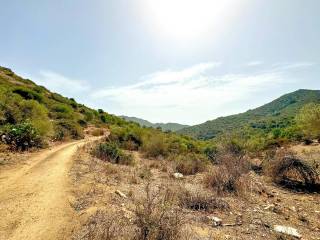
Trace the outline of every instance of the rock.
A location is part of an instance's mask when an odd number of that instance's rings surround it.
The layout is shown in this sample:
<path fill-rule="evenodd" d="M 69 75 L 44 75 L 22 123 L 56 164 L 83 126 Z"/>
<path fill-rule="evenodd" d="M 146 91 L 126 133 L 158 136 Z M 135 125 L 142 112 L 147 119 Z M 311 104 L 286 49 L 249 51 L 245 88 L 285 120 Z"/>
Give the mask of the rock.
<path fill-rule="evenodd" d="M 301 234 L 298 233 L 297 229 L 291 227 L 278 225 L 275 225 L 274 227 L 274 231 L 276 231 L 276 232 L 284 234 L 295 237 L 300 239 L 301 238 Z"/>
<path fill-rule="evenodd" d="M 291 206 L 293 207 L 290 207 L 290 211 L 291 210 L 295 212 L 296 212 L 296 210 L 295 206 Z"/>
<path fill-rule="evenodd" d="M 177 172 L 173 174 L 174 178 L 178 179 L 182 179 L 183 178 L 183 174 L 182 174 L 178 172 Z"/>
<path fill-rule="evenodd" d="M 221 226 L 222 226 L 222 219 L 219 218 L 215 216 L 207 216 L 207 217 L 210 222 L 214 227 Z"/>
<path fill-rule="evenodd" d="M 272 209 L 276 206 L 274 204 L 270 204 L 265 207 L 264 208 L 265 210 L 269 210 L 271 208 Z"/>
<path fill-rule="evenodd" d="M 118 190 L 117 190 L 114 192 L 118 195 L 123 198 L 127 198 L 126 194 L 125 194 Z"/>

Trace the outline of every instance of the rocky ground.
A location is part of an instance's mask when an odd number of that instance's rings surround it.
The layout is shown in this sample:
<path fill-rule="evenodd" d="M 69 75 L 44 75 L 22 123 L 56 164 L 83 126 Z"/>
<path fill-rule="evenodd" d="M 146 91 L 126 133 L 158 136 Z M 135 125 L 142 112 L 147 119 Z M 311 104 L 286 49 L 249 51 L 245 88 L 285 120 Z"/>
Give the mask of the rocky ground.
<path fill-rule="evenodd" d="M 137 202 L 146 195 L 146 186 L 150 186 L 155 191 L 162 188 L 169 188 L 177 195 L 181 203 L 181 196 L 186 192 L 192 195 L 194 201 L 199 203 L 199 206 L 192 204 L 177 204 L 180 217 L 184 219 L 183 223 L 184 239 L 303 239 L 307 240 L 320 239 L 320 195 L 315 193 L 297 193 L 279 187 L 272 183 L 267 177 L 250 172 L 250 187 L 244 192 L 238 195 L 217 196 L 203 184 L 204 173 L 188 176 L 175 176 L 170 163 L 160 159 L 156 160 L 146 159 L 138 152 L 133 152 L 136 164 L 132 166 L 123 166 L 107 163 L 94 158 L 89 154 L 92 146 L 88 145 L 80 150 L 75 160 L 70 174 L 73 181 L 73 198 L 69 202 L 78 214 L 82 227 L 76 230 L 73 239 L 98 239 L 93 232 L 99 230 L 99 223 L 103 222 L 105 228 L 111 226 L 113 234 L 117 235 L 121 239 L 130 239 L 130 235 L 134 229 L 135 213 Z M 297 147 L 299 154 L 310 157 L 311 150 L 313 157 L 320 153 L 319 147 Z M 111 216 L 118 216 L 107 222 L 97 218 L 107 218 Z"/>

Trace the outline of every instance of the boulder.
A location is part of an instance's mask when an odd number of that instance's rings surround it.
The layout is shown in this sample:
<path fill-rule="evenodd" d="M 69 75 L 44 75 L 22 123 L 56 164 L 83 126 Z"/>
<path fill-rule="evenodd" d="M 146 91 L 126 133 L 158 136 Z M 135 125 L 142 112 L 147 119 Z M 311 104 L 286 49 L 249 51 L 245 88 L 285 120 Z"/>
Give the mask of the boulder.
<path fill-rule="evenodd" d="M 178 172 L 177 172 L 173 174 L 174 178 L 178 179 L 182 179 L 183 178 L 183 174 L 182 174 Z"/>
<path fill-rule="evenodd" d="M 297 229 L 291 227 L 278 225 L 275 225 L 274 227 L 274 231 L 280 233 L 294 237 L 298 238 L 299 239 L 301 238 L 301 234 L 298 233 Z"/>

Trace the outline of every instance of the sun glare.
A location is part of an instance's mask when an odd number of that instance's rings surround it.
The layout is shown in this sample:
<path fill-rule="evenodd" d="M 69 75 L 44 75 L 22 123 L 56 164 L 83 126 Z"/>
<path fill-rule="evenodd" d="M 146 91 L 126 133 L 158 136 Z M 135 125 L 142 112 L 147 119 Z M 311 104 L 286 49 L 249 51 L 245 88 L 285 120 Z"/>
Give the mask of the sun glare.
<path fill-rule="evenodd" d="M 147 16 L 153 32 L 154 32 L 158 35 L 174 40 L 181 41 L 190 41 L 204 38 L 210 35 L 219 33 L 220 30 L 224 28 L 235 14 L 236 10 L 238 10 L 240 1 L 230 0 L 145 0 L 143 2 L 145 14 Z"/>

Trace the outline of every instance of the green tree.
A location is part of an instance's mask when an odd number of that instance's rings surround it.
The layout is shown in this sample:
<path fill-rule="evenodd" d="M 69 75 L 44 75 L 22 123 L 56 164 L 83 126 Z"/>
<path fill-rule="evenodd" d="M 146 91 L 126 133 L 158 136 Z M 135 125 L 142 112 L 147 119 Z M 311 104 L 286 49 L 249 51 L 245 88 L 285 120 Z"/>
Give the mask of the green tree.
<path fill-rule="evenodd" d="M 315 137 L 319 138 L 320 136 L 320 104 L 312 103 L 305 105 L 300 111 L 298 115 L 296 116 L 296 120 L 298 125 L 306 136 L 311 137 Z"/>

